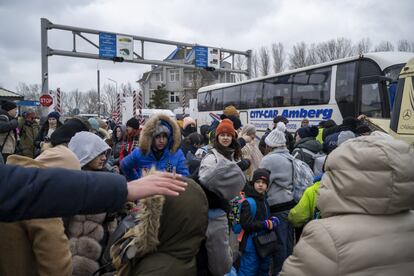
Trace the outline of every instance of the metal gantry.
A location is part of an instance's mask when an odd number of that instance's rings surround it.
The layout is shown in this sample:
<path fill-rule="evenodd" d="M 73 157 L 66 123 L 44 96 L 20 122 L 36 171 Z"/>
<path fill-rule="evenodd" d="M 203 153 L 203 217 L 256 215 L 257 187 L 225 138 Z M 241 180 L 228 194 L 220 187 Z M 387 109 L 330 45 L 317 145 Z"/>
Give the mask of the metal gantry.
<path fill-rule="evenodd" d="M 97 59 L 118 62 L 125 62 L 141 64 L 154 65 L 205 70 L 194 65 L 190 64 L 180 64 L 161 60 L 145 59 L 145 49 L 144 44 L 148 42 L 165 45 L 172 45 L 181 48 L 192 48 L 197 46 L 210 47 L 203 45 L 174 41 L 160 39 L 112 32 L 55 24 L 45 18 L 41 18 L 41 51 L 42 73 L 42 94 L 47 94 L 49 90 L 48 56 L 65 56 L 92 59 Z M 112 59 L 104 58 L 99 55 L 99 45 L 93 42 L 93 39 L 88 37 L 92 35 L 99 36 L 100 33 L 109 33 L 132 37 L 134 41 L 139 41 L 141 45 L 141 53 L 134 52 L 134 58 L 131 60 L 124 60 L 116 58 Z M 225 72 L 243 74 L 250 78 L 251 74 L 251 50 L 243 51 L 214 47 L 220 50 L 222 54 L 221 61 L 232 57 L 231 69 L 221 68 L 214 69 L 219 72 Z M 49 47 L 48 42 L 48 31 L 53 29 L 72 32 L 73 40 L 72 51 L 56 49 Z M 98 53 L 81 52 L 77 50 L 76 39 L 78 37 L 82 39 L 97 49 Z M 247 70 L 234 69 L 234 55 L 241 55 L 247 57 Z"/>

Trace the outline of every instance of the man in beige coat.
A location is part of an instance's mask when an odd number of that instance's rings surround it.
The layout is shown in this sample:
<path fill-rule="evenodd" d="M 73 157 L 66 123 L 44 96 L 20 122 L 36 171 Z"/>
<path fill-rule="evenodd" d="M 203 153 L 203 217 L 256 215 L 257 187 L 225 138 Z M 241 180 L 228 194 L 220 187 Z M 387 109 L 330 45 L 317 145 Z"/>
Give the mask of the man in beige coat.
<path fill-rule="evenodd" d="M 325 172 L 319 189 L 318 206 L 323 219 L 311 221 L 305 228 L 300 240 L 294 249 L 293 254 L 285 261 L 281 275 L 307 276 L 316 275 L 320 276 L 343 275 L 414 275 L 414 211 L 414 171 L 414 150 L 404 143 L 391 138 L 368 136 L 349 140 L 336 149 L 328 156 L 325 166 Z"/>
<path fill-rule="evenodd" d="M 52 218 L 48 219 L 40 219 L 26 220 L 9 223 L 0 222 L 0 275 L 5 276 L 13 276 L 17 275 L 28 276 L 57 275 L 68 276 L 72 275 L 72 263 L 68 240 L 64 232 L 64 226 L 61 218 Z M 76 156 L 64 145 L 60 145 L 45 151 L 35 160 L 27 157 L 16 155 L 8 156 L 7 163 L 27 167 L 36 167 L 40 168 L 55 167 L 80 170 L 80 163 Z M 59 178 L 55 180 L 59 183 Z"/>

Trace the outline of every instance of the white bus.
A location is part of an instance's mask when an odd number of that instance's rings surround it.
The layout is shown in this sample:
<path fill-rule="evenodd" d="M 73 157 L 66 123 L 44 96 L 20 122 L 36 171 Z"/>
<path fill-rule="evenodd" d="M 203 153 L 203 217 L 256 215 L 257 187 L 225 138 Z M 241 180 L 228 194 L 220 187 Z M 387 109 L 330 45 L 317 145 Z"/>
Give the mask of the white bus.
<path fill-rule="evenodd" d="M 288 71 L 273 75 L 252 79 L 237 83 L 218 84 L 200 88 L 198 92 L 198 125 L 211 124 L 211 114 L 221 114 L 225 106 L 234 105 L 240 112 L 240 118 L 243 124 L 251 123 L 261 132 L 273 127 L 273 118 L 278 115 L 282 115 L 289 120 L 288 130 L 295 131 L 300 125 L 301 120 L 307 117 L 312 125 L 316 125 L 322 120 L 332 119 L 340 125 L 344 117 L 363 114 L 372 118 L 389 118 L 395 89 L 399 74 L 402 68 L 410 59 L 414 57 L 414 53 L 402 52 L 376 52 L 342 59 Z"/>

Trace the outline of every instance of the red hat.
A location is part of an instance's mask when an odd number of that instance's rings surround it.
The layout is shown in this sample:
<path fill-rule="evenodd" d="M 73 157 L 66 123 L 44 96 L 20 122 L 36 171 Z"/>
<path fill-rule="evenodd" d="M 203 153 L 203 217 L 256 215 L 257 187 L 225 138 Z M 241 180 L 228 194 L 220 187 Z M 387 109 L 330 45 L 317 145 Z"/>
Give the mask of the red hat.
<path fill-rule="evenodd" d="M 234 139 L 236 135 L 236 132 L 234 128 L 233 123 L 231 120 L 227 119 L 223 119 L 218 126 L 216 130 L 216 137 L 221 134 L 225 133 L 230 134 Z"/>

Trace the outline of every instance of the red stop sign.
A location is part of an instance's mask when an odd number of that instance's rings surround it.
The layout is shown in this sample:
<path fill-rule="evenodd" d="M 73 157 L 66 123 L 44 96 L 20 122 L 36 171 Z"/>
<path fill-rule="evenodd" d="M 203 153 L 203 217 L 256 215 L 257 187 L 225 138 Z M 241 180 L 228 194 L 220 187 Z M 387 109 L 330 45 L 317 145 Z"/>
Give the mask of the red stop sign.
<path fill-rule="evenodd" d="M 40 104 L 45 107 L 47 107 L 51 106 L 53 102 L 53 98 L 49 95 L 46 94 L 42 95 L 39 99 Z"/>

